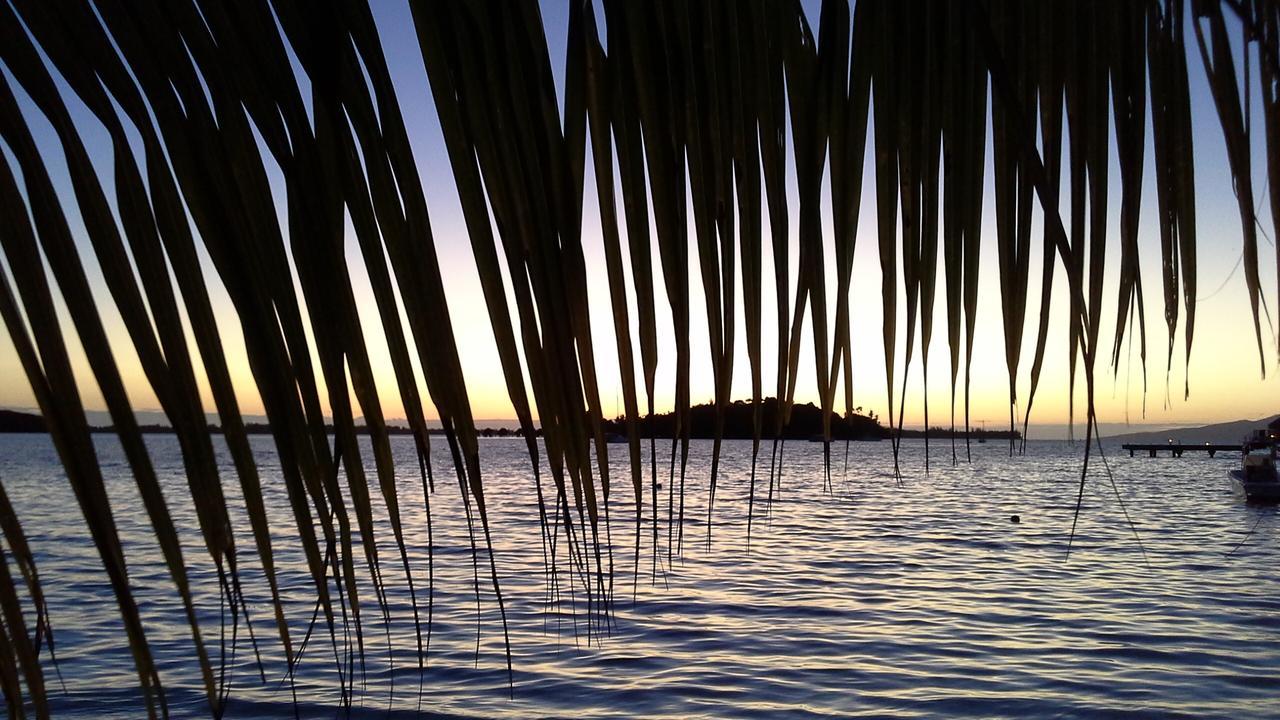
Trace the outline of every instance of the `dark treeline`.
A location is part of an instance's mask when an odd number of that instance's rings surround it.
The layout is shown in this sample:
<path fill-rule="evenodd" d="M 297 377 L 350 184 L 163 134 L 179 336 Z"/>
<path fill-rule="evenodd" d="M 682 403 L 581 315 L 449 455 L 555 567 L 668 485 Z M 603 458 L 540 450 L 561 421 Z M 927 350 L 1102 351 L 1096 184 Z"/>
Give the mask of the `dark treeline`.
<path fill-rule="evenodd" d="M 889 439 L 894 432 L 881 425 L 874 411 L 864 414 L 859 406 L 849 417 L 833 417 L 831 426 L 832 440 L 850 440 L 873 441 Z M 811 403 L 792 405 L 790 420 L 779 437 L 794 440 L 820 439 L 822 435 L 822 410 Z M 723 439 L 748 440 L 753 438 L 753 412 L 750 402 L 739 400 L 728 405 L 725 412 Z M 691 407 L 691 439 L 714 439 L 715 405 L 709 403 Z M 671 438 L 674 428 L 674 418 L 671 412 L 640 419 L 639 424 L 641 437 Z M 972 430 L 969 437 L 976 439 L 1021 439 L 1021 432 Z M 777 409 L 776 398 L 764 398 L 762 402 L 765 427 L 772 427 Z M 927 431 L 930 438 L 965 437 L 964 429 L 953 430 L 945 427 L 932 427 Z M 606 432 L 618 436 L 626 435 L 625 419 L 617 418 L 604 422 Z M 904 430 L 900 430 L 900 438 L 923 438 L 926 434 L 924 430 Z"/>
<path fill-rule="evenodd" d="M 855 413 L 847 417 L 833 417 L 831 421 L 831 438 L 839 440 L 882 440 L 890 437 L 890 432 L 878 423 L 873 412 L 869 416 Z M 823 436 L 822 409 L 810 403 L 792 405 L 790 420 L 779 437 L 787 439 L 806 439 Z M 724 439 L 752 439 L 754 423 L 752 404 L 747 401 L 735 401 L 725 408 L 723 434 Z M 690 437 L 694 439 L 713 439 L 715 435 L 716 406 L 709 403 L 690 407 L 689 411 Z M 671 438 L 675 429 L 675 420 L 672 412 L 639 419 L 640 437 Z M 778 405 L 776 398 L 765 398 L 761 402 L 765 427 L 773 427 Z M 604 422 L 606 432 L 621 435 L 626 432 L 625 420 L 619 418 Z"/>
<path fill-rule="evenodd" d="M 905 429 L 900 432 L 901 438 L 922 438 L 926 437 L 947 439 L 951 437 L 962 438 L 966 436 L 966 431 L 962 428 L 953 429 L 949 427 L 932 426 L 927 431 L 921 430 Z M 972 429 L 967 432 L 969 437 L 975 440 L 1007 440 L 1011 439 L 1019 440 L 1023 437 L 1021 431 Z"/>
<path fill-rule="evenodd" d="M 832 438 L 839 440 L 882 440 L 890 437 L 890 431 L 881 425 L 872 412 L 869 416 L 855 414 L 848 418 L 832 418 Z M 821 435 L 821 410 L 812 404 L 793 406 L 791 422 L 781 437 L 788 439 L 808 439 Z M 750 402 L 738 401 L 728 406 L 724 438 L 729 439 L 752 439 L 752 419 Z M 0 410 L 0 433 L 47 433 L 43 418 L 37 414 Z M 691 439 L 714 439 L 714 404 L 694 406 Z M 641 421 L 642 437 L 670 437 L 674 422 L 671 412 Z M 503 427 L 477 428 L 480 437 L 524 437 L 523 430 Z M 173 428 L 169 425 L 149 424 L 138 426 L 142 434 L 173 434 Z M 1010 439 L 1010 431 L 995 431 L 972 430 L 972 438 Z M 244 429 L 247 434 L 270 435 L 270 426 L 264 423 L 246 423 Z M 608 433 L 625 434 L 625 422 L 620 418 L 604 422 Z M 388 423 L 385 431 L 391 435 L 412 435 L 411 428 Z M 775 398 L 763 400 L 765 420 L 771 421 L 777 405 Z M 929 437 L 950 438 L 953 431 L 945 427 L 933 427 L 928 430 Z M 901 438 L 922 438 L 926 433 L 922 430 L 901 430 Z M 115 433 L 114 425 L 91 427 L 92 433 Z M 212 423 L 207 427 L 211 433 L 220 434 L 223 428 Z M 356 434 L 369 434 L 368 426 L 356 425 Z M 444 435 L 443 429 L 433 428 L 428 431 L 431 435 Z M 963 437 L 965 432 L 961 429 L 954 432 L 956 437 Z M 1014 431 L 1012 437 L 1019 440 L 1021 433 Z M 543 433 L 538 427 L 537 436 Z"/>
<path fill-rule="evenodd" d="M 34 434 L 47 433 L 47 428 L 42 417 L 37 414 L 5 410 L 0 410 L 0 433 L 17 433 Z M 520 437 L 524 435 L 520 429 L 484 427 L 476 430 L 481 437 Z M 174 429 L 171 425 L 157 424 L 138 425 L 139 432 L 146 434 L 174 434 Z M 243 426 L 245 434 L 256 435 L 271 435 L 270 425 L 263 423 L 247 423 Z M 389 424 L 384 429 L 390 435 L 413 435 L 413 429 L 399 425 Z M 91 433 L 116 433 L 116 428 L 112 425 L 89 427 Z M 369 431 L 368 425 L 355 425 L 354 431 L 358 434 L 367 435 Z M 219 425 L 210 423 L 207 430 L 215 435 L 224 432 Z M 441 428 L 432 428 L 427 431 L 433 435 L 445 435 Z M 333 425 L 329 424 L 325 427 L 330 434 L 333 430 Z"/>

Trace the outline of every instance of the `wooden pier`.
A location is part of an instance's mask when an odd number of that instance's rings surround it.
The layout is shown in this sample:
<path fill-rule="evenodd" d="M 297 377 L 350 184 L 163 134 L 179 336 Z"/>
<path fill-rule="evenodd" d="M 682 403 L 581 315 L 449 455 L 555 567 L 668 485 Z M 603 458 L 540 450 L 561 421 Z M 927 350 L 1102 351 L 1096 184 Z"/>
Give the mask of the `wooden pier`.
<path fill-rule="evenodd" d="M 1240 452 L 1242 447 L 1238 444 L 1214 444 L 1210 443 L 1196 444 L 1173 443 L 1153 444 L 1130 444 L 1122 444 L 1123 449 L 1129 452 L 1130 457 L 1134 456 L 1136 452 L 1148 452 L 1150 457 L 1157 457 L 1158 452 L 1168 452 L 1170 457 L 1180 457 L 1186 452 L 1206 452 L 1210 458 L 1214 457 L 1218 451 L 1235 452 Z"/>

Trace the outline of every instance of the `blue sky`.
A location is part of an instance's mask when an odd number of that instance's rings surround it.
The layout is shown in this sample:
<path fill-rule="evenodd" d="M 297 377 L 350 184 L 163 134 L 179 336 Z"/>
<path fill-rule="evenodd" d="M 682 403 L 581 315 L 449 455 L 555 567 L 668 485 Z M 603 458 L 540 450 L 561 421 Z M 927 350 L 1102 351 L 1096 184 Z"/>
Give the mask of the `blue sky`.
<path fill-rule="evenodd" d="M 1182 401 L 1182 338 L 1179 330 L 1166 399 L 1165 364 L 1166 342 L 1149 128 L 1140 237 L 1146 308 L 1149 388 L 1144 418 L 1137 346 L 1114 374 L 1099 361 L 1099 416 L 1106 422 L 1185 423 L 1261 416 L 1274 412 L 1280 398 L 1274 342 L 1268 342 L 1268 380 L 1260 377 L 1243 275 L 1236 267 L 1241 251 L 1240 222 L 1221 132 L 1191 32 L 1188 28 L 1196 158 L 1199 282 L 1196 342 L 1190 369 L 1191 398 Z M 407 4 L 398 0 L 373 0 L 372 4 L 423 182 L 469 390 L 478 418 L 503 418 L 511 414 L 445 150 Z M 873 167 L 866 165 L 853 288 L 855 403 L 885 414 L 885 379 L 880 331 L 880 277 L 875 235 Z M 988 169 L 978 333 L 974 362 L 974 417 L 996 427 L 1007 422 L 1008 408 L 994 234 L 993 200 Z M 1046 425 L 1041 434 L 1055 435 L 1066 418 L 1067 390 L 1064 275 L 1058 273 L 1048 349 L 1034 419 Z M 607 411 L 619 386 L 604 272 L 588 272 L 596 361 Z M 59 146 L 49 125 L 17 91 L 62 197 L 96 289 L 103 291 L 100 275 L 80 224 Z M 396 416 L 400 407 L 359 251 L 349 236 L 348 260 L 354 269 L 357 296 L 369 302 L 361 310 L 387 413 Z M 945 421 L 949 375 L 941 271 L 927 389 L 932 422 Z M 100 305 L 135 407 L 142 410 L 157 407 L 105 291 Z M 233 365 L 244 369 L 238 384 L 245 413 L 261 411 L 246 368 L 234 310 L 208 267 L 218 317 Z M 697 274 L 692 272 L 694 402 L 710 400 L 711 375 Z M 63 90 L 104 184 L 111 194 L 111 147 L 106 133 L 63 85 Z M 1115 312 L 1115 274 L 1118 264 L 1119 170 L 1112 162 L 1111 236 L 1101 335 L 1109 351 Z M 29 407 L 34 404 L 7 336 L 0 336 L 0 372 L 13 380 L 0 388 L 0 407 Z M 1034 347 L 1040 276 L 1039 234 L 1036 230 L 1019 392 L 1025 399 Z M 674 383 L 674 348 L 665 298 L 659 296 L 659 406 L 670 406 Z M 556 82 L 562 87 L 567 2 L 541 2 Z M 588 267 L 604 269 L 597 204 L 589 161 L 583 220 Z M 922 373 L 918 346 L 908 381 L 907 425 L 922 424 Z M 773 385 L 773 284 L 765 283 L 764 386 Z M 1267 239 L 1274 226 L 1266 209 L 1261 132 L 1254 137 L 1255 189 Z M 815 399 L 813 360 L 806 329 L 797 394 L 799 401 Z M 745 398 L 751 388 L 740 317 L 733 395 Z M 1263 287 L 1270 303 L 1276 302 L 1275 251 L 1268 239 L 1261 240 Z M 82 357 L 78 365 L 87 407 L 103 405 Z M 283 205 L 283 185 L 275 168 L 271 168 L 278 207 Z M 824 186 L 824 224 L 830 239 L 830 199 Z M 805 10 L 816 27 L 818 2 L 805 2 Z M 829 274 L 828 293 L 834 294 L 834 275 Z M 3 155 L 17 171 L 7 147 Z M 797 206 L 792 175 L 792 209 Z M 765 276 L 773 270 L 766 256 Z"/>

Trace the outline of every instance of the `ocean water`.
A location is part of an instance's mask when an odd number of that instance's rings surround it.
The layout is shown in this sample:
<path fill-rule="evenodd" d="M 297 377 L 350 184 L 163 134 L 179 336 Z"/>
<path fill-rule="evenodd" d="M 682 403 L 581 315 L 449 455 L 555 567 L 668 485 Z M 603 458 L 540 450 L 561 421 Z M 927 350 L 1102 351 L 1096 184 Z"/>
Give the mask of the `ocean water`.
<path fill-rule="evenodd" d="M 430 534 L 412 441 L 394 437 L 407 548 L 424 634 L 432 556 L 431 631 L 425 670 L 419 671 L 413 607 L 373 474 L 376 533 L 388 602 L 385 621 L 364 571 L 359 591 L 365 661 L 350 654 L 355 637 L 319 621 L 292 680 L 288 679 L 266 588 L 226 449 L 220 446 L 257 656 L 242 621 L 233 627 L 220 603 L 215 569 L 198 535 L 175 438 L 150 435 L 148 443 L 180 531 L 206 643 L 230 687 L 227 718 L 341 717 L 342 686 L 352 686 L 351 717 L 1081 717 L 1104 716 L 1228 718 L 1276 716 L 1280 677 L 1280 528 L 1275 509 L 1249 507 L 1230 495 L 1224 475 L 1237 456 L 1154 458 L 1108 453 L 1114 486 L 1098 462 L 1088 480 L 1072 553 L 1066 554 L 1083 452 L 1066 442 L 1031 442 L 1025 456 L 1009 458 L 1005 443 L 973 444 L 973 462 L 951 467 L 949 442 L 935 440 L 927 473 L 922 442 L 904 441 L 901 482 L 894 481 L 890 443 L 859 443 L 833 446 L 832 487 L 824 490 L 821 444 L 787 443 L 773 503 L 766 503 L 768 444 L 763 455 L 749 552 L 746 543 L 750 442 L 725 443 L 709 548 L 706 525 L 710 442 L 693 442 L 686 483 L 683 552 L 666 558 L 667 444 L 659 443 L 661 494 L 658 568 L 646 517 L 638 574 L 633 572 L 634 508 L 625 445 L 611 445 L 613 481 L 610 507 L 614 602 L 607 622 L 589 622 L 585 591 L 561 553 L 554 597 L 549 589 L 533 479 L 523 441 L 482 440 L 481 454 L 494 549 L 509 631 L 513 675 L 508 679 L 501 620 L 481 555 L 479 598 L 465 511 L 443 441 L 435 442 Z M 52 446 L 44 436 L 0 436 L 0 475 L 33 546 L 48 597 L 60 676 L 47 672 L 55 718 L 137 718 L 145 715 L 117 609 Z M 146 629 L 174 717 L 208 716 L 190 634 L 121 453 L 112 436 L 95 436 Z M 306 634 L 316 604 L 269 437 L 253 438 L 271 517 L 282 594 L 295 648 Z M 647 470 L 644 512 L 651 517 Z"/>

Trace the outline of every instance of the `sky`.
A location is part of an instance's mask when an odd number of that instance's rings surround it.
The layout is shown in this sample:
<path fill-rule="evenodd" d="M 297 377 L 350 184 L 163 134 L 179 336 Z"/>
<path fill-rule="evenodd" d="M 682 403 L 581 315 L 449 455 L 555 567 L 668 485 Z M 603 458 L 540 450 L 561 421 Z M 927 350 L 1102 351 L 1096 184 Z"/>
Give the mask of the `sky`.
<path fill-rule="evenodd" d="M 1184 362 L 1181 316 L 1171 364 L 1166 365 L 1168 334 L 1164 319 L 1149 120 L 1139 241 L 1147 324 L 1146 392 L 1136 339 L 1115 372 L 1100 357 L 1097 376 L 1097 414 L 1106 427 L 1194 424 L 1267 416 L 1280 409 L 1280 374 L 1273 337 L 1264 326 L 1266 379 L 1262 377 L 1242 269 L 1240 221 L 1221 131 L 1188 25 L 1198 219 L 1198 282 L 1197 323 L 1190 368 Z M 475 417 L 494 421 L 513 417 L 442 137 L 407 4 L 401 0 L 371 0 L 424 185 L 452 321 Z M 852 288 L 854 405 L 887 415 L 879 261 L 875 231 L 874 170 L 869 161 L 865 169 Z M 972 423 L 994 428 L 1009 424 L 1009 385 L 1004 356 L 990 168 L 988 164 L 977 330 L 972 368 Z M 105 288 L 75 208 L 65 163 L 52 129 L 4 69 L 13 87 L 62 196 L 134 407 L 143 412 L 159 408 Z M 583 223 L 595 360 L 606 414 L 621 414 L 620 384 L 593 173 L 588 158 Z M 1066 277 L 1058 267 L 1046 355 L 1032 420 L 1032 437 L 1063 437 L 1068 416 Z M 930 425 L 947 424 L 951 388 L 941 267 L 926 384 L 919 342 L 908 375 L 905 426 L 922 426 L 927 395 Z M 347 254 L 384 410 L 391 419 L 404 416 L 361 256 L 348 223 Z M 206 274 L 243 413 L 255 416 L 263 411 L 247 363 L 235 311 L 205 255 Z M 693 402 L 710 402 L 714 390 L 698 272 L 690 273 Z M 1262 286 L 1269 304 L 1276 305 L 1276 265 L 1264 175 L 1265 151 L 1258 131 L 1252 151 L 1259 215 Z M 1112 157 L 1106 290 L 1102 308 L 1102 349 L 1110 353 L 1117 305 L 1119 170 Z M 1029 388 L 1041 289 L 1039 213 L 1037 209 L 1017 409 L 1020 420 Z M 108 193 L 113 198 L 109 136 L 59 79 L 59 83 Z M 30 409 L 36 404 L 6 332 L 0 337 L 0 407 Z M 657 300 L 659 340 L 658 410 L 671 408 L 675 381 L 675 347 L 666 297 Z M 556 81 L 562 93 L 567 2 L 541 2 Z M 764 283 L 763 372 L 765 389 L 775 385 L 773 285 Z M 739 312 L 732 396 L 749 398 L 751 385 L 744 322 Z M 796 401 L 817 401 L 810 328 L 805 328 Z M 104 404 L 75 340 L 70 344 L 85 406 L 94 411 Z M 788 167 L 793 273 L 797 263 L 794 167 Z M 275 166 L 270 167 L 277 207 L 284 209 L 283 181 Z M 824 180 L 823 217 L 826 241 L 830 243 L 831 200 Z M 901 388 L 905 321 L 899 320 L 897 388 Z M 809 0 L 803 4 L 815 28 L 819 3 Z M 1084 399 L 1083 381 L 1076 388 L 1077 422 Z M 829 267 L 827 293 L 834 303 L 835 275 Z M 215 409 L 201 374 L 206 410 Z M 17 173 L 12 155 L 0 140 L 0 150 Z M 772 262 L 766 250 L 764 276 L 772 276 Z M 1255 127 L 1262 128 L 1255 88 Z M 1190 396 L 1183 400 L 1183 377 L 1189 378 Z M 635 323 L 633 286 L 626 286 Z M 740 282 L 736 307 L 742 307 Z"/>

